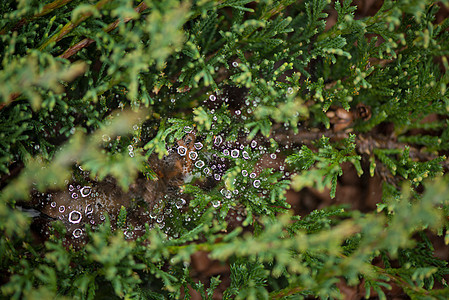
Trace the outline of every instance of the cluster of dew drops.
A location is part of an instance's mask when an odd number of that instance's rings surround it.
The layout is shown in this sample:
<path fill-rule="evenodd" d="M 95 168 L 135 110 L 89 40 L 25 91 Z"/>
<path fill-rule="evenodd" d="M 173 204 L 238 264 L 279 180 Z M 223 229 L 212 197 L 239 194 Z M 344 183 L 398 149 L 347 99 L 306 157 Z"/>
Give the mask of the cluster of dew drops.
<path fill-rule="evenodd" d="M 204 176 L 213 178 L 218 185 L 223 180 L 223 176 L 231 165 L 229 161 L 241 159 L 244 162 L 240 164 L 241 170 L 241 174 L 235 178 L 233 184 L 235 188 L 232 191 L 224 187 L 220 189 L 222 200 L 220 201 L 215 200 L 211 203 L 213 207 L 218 208 L 222 205 L 224 201 L 235 201 L 243 193 L 248 189 L 248 185 L 257 190 L 262 194 L 266 194 L 268 190 L 262 189 L 263 179 L 258 176 L 264 168 L 273 168 L 283 173 L 283 179 L 291 175 L 285 171 L 284 161 L 279 159 L 279 155 L 280 149 L 273 150 L 266 146 L 269 142 L 260 137 L 249 141 L 245 138 L 249 135 L 249 130 L 243 128 L 237 140 L 232 142 L 226 141 L 226 132 L 223 132 L 213 137 L 211 147 L 215 152 L 211 155 L 210 150 L 202 142 L 198 141 L 194 143 L 194 149 L 189 152 L 187 148 L 183 146 L 177 146 L 177 153 L 181 156 L 187 157 L 192 160 L 194 168 L 192 172 L 193 177 L 199 177 Z M 232 112 L 233 118 L 233 122 L 244 122 L 261 100 L 257 98 L 253 101 L 246 99 L 243 107 Z M 184 126 L 184 132 L 188 134 L 195 132 L 192 126 Z M 217 101 L 217 96 L 213 94 L 206 99 L 212 104 Z M 249 163 L 254 156 L 259 161 L 254 168 Z M 213 121 L 218 121 L 217 115 L 212 116 Z M 226 97 L 222 97 L 225 103 L 230 100 Z M 246 178 L 245 185 L 241 179 L 239 183 L 239 178 Z M 216 109 L 210 109 L 212 114 L 216 113 Z M 202 140 L 200 135 L 197 132 L 197 139 Z M 212 129 L 216 126 L 213 122 Z M 248 161 L 247 165 L 244 161 Z"/>
<path fill-rule="evenodd" d="M 248 189 L 254 189 L 262 194 L 267 194 L 267 190 L 262 188 L 264 179 L 259 175 L 264 168 L 274 168 L 283 173 L 283 178 L 289 177 L 289 173 L 284 171 L 284 161 L 279 159 L 279 149 L 270 149 L 268 140 L 260 137 L 249 141 L 245 137 L 249 134 L 249 130 L 243 127 L 237 140 L 232 142 L 225 141 L 226 132 L 222 132 L 212 138 L 212 145 L 204 145 L 205 136 L 195 132 L 193 126 L 184 126 L 184 133 L 196 135 L 196 140 L 191 150 L 181 145 L 176 146 L 175 152 L 182 157 L 189 158 L 192 162 L 193 167 L 189 179 L 203 177 L 213 178 L 218 186 L 223 181 L 223 176 L 231 165 L 232 160 L 250 161 L 254 157 L 259 161 L 254 168 L 250 164 L 240 163 L 241 169 L 240 173 L 233 181 L 235 189 L 229 191 L 223 183 L 220 193 L 223 199 L 212 201 L 211 205 L 218 210 L 224 202 L 236 201 Z M 182 193 L 178 193 L 177 199 L 161 199 L 148 214 L 168 236 L 171 229 L 165 225 L 165 220 L 174 216 L 172 209 L 184 210 L 182 215 L 186 224 L 201 218 L 201 212 L 196 206 L 188 214 L 185 209 L 188 202 L 183 198 Z M 71 201 L 76 204 L 66 208 L 64 205 L 59 206 L 60 218 L 66 218 L 70 224 L 79 224 L 83 218 L 89 218 L 94 212 L 93 206 L 84 201 Z M 245 122 L 261 100 L 256 97 L 253 101 L 246 98 L 240 109 L 232 110 L 232 122 Z M 72 199 L 82 199 L 92 194 L 95 187 L 67 185 Z M 215 114 L 218 106 L 217 95 L 212 94 L 207 99 L 208 105 L 217 103 L 217 107 L 210 109 L 211 114 Z M 136 141 L 127 146 L 130 158 L 134 156 Z M 83 233 L 83 228 L 77 228 L 72 231 L 73 238 L 79 238 Z M 165 201 L 170 201 L 175 205 L 158 210 L 158 205 L 162 207 Z M 239 222 L 244 217 L 241 211 L 236 211 L 236 217 Z M 103 142 L 107 143 L 111 140 L 109 136 L 102 136 Z M 133 233 L 128 228 L 125 232 L 126 237 L 131 237 Z M 223 102 L 230 101 L 227 97 L 220 95 Z M 106 219 L 102 213 L 98 211 L 100 220 Z M 138 124 L 132 128 L 136 131 L 140 129 Z M 57 203 L 53 201 L 50 205 L 54 208 Z M 212 118 L 215 123 L 218 119 L 215 115 Z M 91 218 L 90 223 L 95 224 L 94 218 Z M 217 125 L 213 122 L 212 129 Z M 178 235 L 174 232 L 173 238 Z M 288 148 L 287 144 L 284 148 Z"/>
<path fill-rule="evenodd" d="M 87 185 L 79 185 L 69 184 L 66 182 L 68 185 L 67 189 L 70 196 L 69 202 L 62 203 L 58 203 L 52 199 L 52 194 L 47 194 L 47 200 L 50 201 L 50 207 L 57 210 L 58 219 L 64 222 L 68 222 L 70 227 L 74 227 L 72 234 L 73 238 L 78 238 L 82 236 L 84 231 L 83 227 L 77 227 L 76 225 L 81 223 L 84 217 L 85 218 L 90 220 L 90 224 L 94 225 L 95 223 L 93 216 L 94 208 L 92 204 L 88 199 L 89 196 L 92 197 L 96 195 L 92 187 Z M 104 222 L 105 216 L 100 213 L 99 219 Z"/>

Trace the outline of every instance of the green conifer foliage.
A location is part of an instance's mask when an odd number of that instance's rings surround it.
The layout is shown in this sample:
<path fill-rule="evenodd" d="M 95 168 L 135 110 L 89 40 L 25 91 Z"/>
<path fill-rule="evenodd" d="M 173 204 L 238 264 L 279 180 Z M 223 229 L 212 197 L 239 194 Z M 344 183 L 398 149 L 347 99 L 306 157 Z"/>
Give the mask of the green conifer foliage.
<path fill-rule="evenodd" d="M 262 299 L 345 298 L 345 289 L 357 290 L 359 297 L 388 299 L 394 289 L 413 299 L 448 299 L 448 262 L 435 253 L 435 240 L 449 245 L 448 151 L 449 147 L 449 100 L 447 90 L 449 79 L 449 1 L 385 0 L 372 14 L 362 13 L 352 1 L 308 0 L 301 1 L 283 0 L 162 0 L 48 0 L 44 1 L 6 0 L 0 2 L 0 298 L 23 299 L 167 299 L 190 298 L 197 294 L 204 299 Z M 377 208 L 360 210 L 348 205 L 336 205 L 343 175 L 349 167 L 364 182 L 379 182 Z M 327 194 L 330 203 L 309 211 L 297 211 L 288 195 L 293 193 Z M 219 265 L 222 271 L 209 275 L 198 259 Z"/>

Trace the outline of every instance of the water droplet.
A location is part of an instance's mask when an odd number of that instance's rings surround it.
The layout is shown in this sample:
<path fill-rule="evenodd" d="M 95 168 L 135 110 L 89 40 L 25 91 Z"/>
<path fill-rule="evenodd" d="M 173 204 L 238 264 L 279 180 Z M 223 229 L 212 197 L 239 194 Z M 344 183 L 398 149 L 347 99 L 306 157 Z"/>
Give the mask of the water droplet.
<path fill-rule="evenodd" d="M 85 214 L 88 215 L 93 213 L 93 208 L 91 204 L 88 204 L 85 209 Z"/>
<path fill-rule="evenodd" d="M 276 159 L 276 154 L 272 153 L 274 154 L 272 154 L 269 156 L 273 159 Z"/>
<path fill-rule="evenodd" d="M 256 180 L 253 182 L 253 186 L 256 188 L 259 188 L 261 184 L 260 180 Z"/>
<path fill-rule="evenodd" d="M 51 207 L 55 208 L 54 207 L 56 206 L 56 202 L 51 202 Z"/>
<path fill-rule="evenodd" d="M 59 208 L 59 212 L 62 213 L 65 211 L 65 206 L 60 206 Z"/>
<path fill-rule="evenodd" d="M 250 178 L 255 178 L 256 176 L 256 174 L 255 173 L 251 173 L 250 176 Z"/>
<path fill-rule="evenodd" d="M 215 209 L 216 208 L 220 206 L 220 201 L 216 200 L 217 201 L 212 201 L 212 205 Z"/>
<path fill-rule="evenodd" d="M 73 185 L 69 185 L 68 189 L 70 190 L 68 191 L 73 191 L 75 189 Z"/>
<path fill-rule="evenodd" d="M 232 66 L 234 67 L 238 67 L 239 63 L 238 65 L 238 62 L 234 61 L 233 63 L 232 61 Z"/>
<path fill-rule="evenodd" d="M 242 154 L 243 158 L 245 159 L 249 159 L 250 157 L 247 151 L 243 151 Z"/>
<path fill-rule="evenodd" d="M 217 147 L 218 146 L 222 143 L 222 138 L 221 136 L 217 136 L 216 138 L 215 136 L 214 143 Z"/>
<path fill-rule="evenodd" d="M 288 94 L 292 94 L 293 93 L 293 89 L 294 88 L 290 87 L 288 89 Z"/>
<path fill-rule="evenodd" d="M 242 170 L 242 172 L 241 172 L 244 177 L 245 175 L 245 178 L 248 174 L 248 171 L 246 170 Z"/>
<path fill-rule="evenodd" d="M 105 142 L 109 142 L 111 140 L 110 136 L 109 136 L 105 134 L 102 136 L 102 140 Z"/>
<path fill-rule="evenodd" d="M 186 203 L 186 201 L 182 198 L 180 198 L 177 202 L 176 200 L 175 206 L 179 209 L 183 207 Z"/>
<path fill-rule="evenodd" d="M 182 156 L 185 156 L 187 152 L 187 148 L 183 146 L 179 146 L 178 149 L 178 154 Z"/>
<path fill-rule="evenodd" d="M 201 160 L 200 160 L 196 162 L 195 165 L 197 168 L 201 168 L 206 164 Z"/>
<path fill-rule="evenodd" d="M 214 95 L 210 95 L 209 98 L 211 101 L 215 101 L 216 100 L 216 96 Z"/>
<path fill-rule="evenodd" d="M 81 188 L 80 192 L 82 197 L 86 197 L 91 193 L 92 189 L 90 186 L 83 186 L 85 187 Z"/>
<path fill-rule="evenodd" d="M 217 181 L 221 179 L 221 176 L 218 174 L 214 174 L 215 181 L 216 179 Z"/>
<path fill-rule="evenodd" d="M 71 197 L 74 199 L 77 199 L 78 198 L 78 194 L 76 193 L 72 193 Z"/>
<path fill-rule="evenodd" d="M 231 152 L 231 157 L 236 158 L 239 156 L 239 150 L 237 149 L 233 149 Z"/>
<path fill-rule="evenodd" d="M 255 148 L 257 146 L 257 142 L 254 140 L 253 140 L 250 145 L 251 145 L 252 148 Z"/>
<path fill-rule="evenodd" d="M 132 152 L 134 148 L 133 147 L 132 145 L 128 145 L 128 151 L 131 152 Z"/>
<path fill-rule="evenodd" d="M 134 152 L 129 152 L 129 155 L 131 158 L 134 157 Z"/>
<path fill-rule="evenodd" d="M 76 228 L 73 232 L 73 236 L 76 238 L 79 238 L 82 234 L 82 230 L 80 228 Z"/>
<path fill-rule="evenodd" d="M 191 133 L 193 131 L 193 127 L 189 126 L 185 126 L 184 128 L 184 132 L 187 133 Z"/>
<path fill-rule="evenodd" d="M 75 211 L 70 212 L 69 217 L 69 222 L 73 223 L 74 224 L 78 223 L 80 222 L 82 218 L 82 214 L 78 211 L 77 211 L 73 210 Z"/>
<path fill-rule="evenodd" d="M 199 156 L 198 155 L 195 151 L 191 151 L 189 154 L 189 158 L 193 160 L 197 160 L 195 159 Z"/>
<path fill-rule="evenodd" d="M 73 134 L 76 132 L 76 128 L 74 127 L 73 126 L 70 130 L 70 133 Z"/>
<path fill-rule="evenodd" d="M 203 171 L 207 177 L 208 176 L 212 173 L 211 172 L 210 169 L 206 167 Z"/>
<path fill-rule="evenodd" d="M 241 113 L 241 111 L 240 110 L 236 110 L 235 113 L 236 115 L 240 115 Z"/>
<path fill-rule="evenodd" d="M 228 149 L 224 149 L 223 152 L 224 155 L 228 156 L 230 153 Z"/>
<path fill-rule="evenodd" d="M 194 144 L 194 148 L 197 150 L 198 150 L 202 149 L 203 145 L 202 143 L 198 142 Z"/>
<path fill-rule="evenodd" d="M 104 215 L 100 215 L 100 220 L 103 220 L 101 221 L 105 220 L 105 216 Z"/>

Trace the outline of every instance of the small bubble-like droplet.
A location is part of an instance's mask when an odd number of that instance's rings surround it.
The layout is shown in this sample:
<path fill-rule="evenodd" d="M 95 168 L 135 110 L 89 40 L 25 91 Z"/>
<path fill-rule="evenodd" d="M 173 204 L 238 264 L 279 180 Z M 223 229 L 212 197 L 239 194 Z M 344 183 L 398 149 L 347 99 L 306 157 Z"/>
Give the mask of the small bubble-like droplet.
<path fill-rule="evenodd" d="M 239 156 L 239 150 L 237 149 L 233 149 L 231 152 L 231 157 L 236 158 Z"/>
<path fill-rule="evenodd" d="M 214 143 L 217 147 L 218 146 L 222 143 L 222 138 L 221 136 L 217 136 L 216 138 L 215 136 Z"/>
<path fill-rule="evenodd" d="M 85 187 L 81 188 L 80 192 L 82 197 L 86 197 L 91 193 L 92 189 L 90 186 L 83 186 Z"/>
<path fill-rule="evenodd" d="M 203 171 L 206 176 L 209 176 L 211 173 L 210 169 L 206 167 Z"/>
<path fill-rule="evenodd" d="M 250 178 L 255 178 L 256 176 L 256 174 L 255 173 L 251 173 L 250 176 Z"/>
<path fill-rule="evenodd" d="M 194 144 L 194 148 L 197 150 L 199 150 L 203 148 L 203 144 L 201 142 L 197 142 Z"/>
<path fill-rule="evenodd" d="M 198 156 L 197 152 L 193 151 L 192 150 L 189 154 L 189 158 L 193 160 L 197 160 L 196 159 Z"/>
<path fill-rule="evenodd" d="M 76 238 L 79 238 L 82 234 L 82 230 L 80 228 L 76 228 L 73 232 L 73 236 Z"/>
<path fill-rule="evenodd" d="M 276 154 L 273 153 L 269 156 L 273 159 L 276 159 Z"/>
<path fill-rule="evenodd" d="M 248 174 L 248 171 L 246 170 L 242 170 L 242 172 L 241 172 L 244 177 L 245 175 L 245 178 Z"/>
<path fill-rule="evenodd" d="M 242 154 L 243 158 L 245 159 L 249 159 L 250 157 L 247 151 L 243 151 Z"/>
<path fill-rule="evenodd" d="M 69 222 L 74 223 L 72 224 L 76 224 L 80 222 L 82 218 L 81 212 L 73 210 L 75 211 L 70 212 L 69 217 Z"/>
<path fill-rule="evenodd" d="M 200 160 L 196 162 L 195 165 L 197 168 L 201 168 L 206 164 L 201 160 Z"/>
<path fill-rule="evenodd" d="M 70 190 L 68 191 L 73 191 L 75 189 L 73 185 L 69 185 L 68 189 Z"/>
<path fill-rule="evenodd" d="M 60 206 L 59 208 L 59 212 L 62 213 L 65 211 L 65 206 Z"/>
<path fill-rule="evenodd" d="M 223 152 L 224 155 L 228 156 L 230 153 L 228 149 L 224 149 Z"/>
<path fill-rule="evenodd" d="M 238 67 L 239 63 L 238 65 L 238 62 L 234 61 L 233 63 L 232 61 L 232 66 L 234 67 Z"/>
<path fill-rule="evenodd" d="M 183 146 L 179 146 L 178 149 L 178 154 L 182 156 L 185 156 L 187 152 L 187 148 Z"/>
<path fill-rule="evenodd" d="M 55 208 L 54 207 L 56 206 L 56 202 L 51 202 L 51 207 Z"/>
<path fill-rule="evenodd" d="M 93 208 L 91 204 L 88 204 L 85 209 L 85 214 L 88 215 L 93 213 Z"/>
<path fill-rule="evenodd" d="M 214 179 L 218 181 L 222 178 L 221 177 L 219 174 L 214 174 Z"/>
<path fill-rule="evenodd" d="M 214 95 L 210 95 L 209 98 L 211 101 L 215 101 L 216 100 L 216 96 Z"/>
<path fill-rule="evenodd" d="M 260 180 L 256 180 L 253 182 L 253 186 L 256 188 L 259 188 L 261 184 Z"/>
<path fill-rule="evenodd" d="M 251 145 L 252 148 L 255 148 L 257 146 L 257 142 L 254 140 L 253 140 L 250 145 Z"/>

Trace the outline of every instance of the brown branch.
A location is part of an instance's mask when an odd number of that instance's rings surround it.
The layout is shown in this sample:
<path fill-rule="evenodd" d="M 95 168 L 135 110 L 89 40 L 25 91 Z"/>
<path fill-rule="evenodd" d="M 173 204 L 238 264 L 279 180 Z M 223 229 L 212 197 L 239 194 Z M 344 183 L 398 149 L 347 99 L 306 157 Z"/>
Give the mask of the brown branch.
<path fill-rule="evenodd" d="M 11 30 L 16 31 L 22 26 L 30 21 L 34 20 L 38 18 L 46 15 L 72 1 L 73 0 L 56 0 L 53 2 L 48 4 L 43 7 L 41 12 L 38 13 L 27 19 L 28 18 L 23 18 L 15 24 Z M 7 26 L 0 31 L 0 35 L 3 35 L 9 31 L 8 26 Z"/>
<path fill-rule="evenodd" d="M 63 37 L 69 33 L 80 24 L 87 19 L 92 16 L 93 13 L 89 12 L 87 12 L 80 17 L 74 22 L 70 21 L 56 34 L 54 35 L 45 42 L 39 47 L 39 50 L 44 50 L 48 45 L 52 43 L 57 42 L 63 38 Z M 98 9 L 100 9 L 106 4 L 111 0 L 101 0 L 94 6 Z"/>
<path fill-rule="evenodd" d="M 89 38 L 84 39 L 68 49 L 62 54 L 58 57 L 64 58 L 68 58 L 75 54 L 82 49 L 88 46 L 94 42 L 94 40 Z M 110 24 L 105 28 L 102 30 L 105 32 L 109 32 L 118 27 L 119 24 L 122 20 L 118 19 L 117 20 Z M 149 7 L 143 2 L 141 2 L 134 10 L 138 13 L 140 13 Z M 122 19 L 125 24 L 126 23 L 133 19 L 131 18 L 133 17 L 130 17 Z"/>
<path fill-rule="evenodd" d="M 73 46 L 67 49 L 63 54 L 59 55 L 59 57 L 64 58 L 68 58 L 75 54 L 82 49 L 88 46 L 94 42 L 94 40 L 86 38 L 81 41 Z M 9 101 L 5 103 L 0 103 L 0 111 L 9 103 L 17 98 L 21 95 L 20 91 L 9 95 Z M 122 20 L 118 19 L 110 24 L 106 28 L 102 29 L 106 32 L 109 32 L 118 27 L 118 26 Z M 134 10 L 139 14 L 149 7 L 142 1 Z M 124 23 L 126 23 L 133 19 L 132 17 L 122 19 Z M 60 1 L 72 1 L 70 0 L 57 0 Z M 60 34 L 57 36 L 61 36 L 62 32 L 60 30 Z M 102 0 L 106 2 L 110 0 Z M 68 33 L 67 30 L 64 35 Z M 68 25 L 64 26 L 65 27 Z"/>

